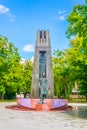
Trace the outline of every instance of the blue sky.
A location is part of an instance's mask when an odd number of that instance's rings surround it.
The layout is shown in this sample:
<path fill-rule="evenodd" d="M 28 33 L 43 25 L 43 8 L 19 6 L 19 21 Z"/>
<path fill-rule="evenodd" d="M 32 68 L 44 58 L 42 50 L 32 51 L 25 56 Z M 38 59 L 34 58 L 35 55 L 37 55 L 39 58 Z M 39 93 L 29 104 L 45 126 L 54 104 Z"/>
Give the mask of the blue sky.
<path fill-rule="evenodd" d="M 63 49 L 68 47 L 69 46 L 69 42 L 67 38 L 66 37 L 65 31 L 67 30 L 68 23 L 66 20 L 66 18 L 68 15 L 72 10 L 75 5 L 80 4 L 84 4 L 85 2 L 85 0 L 0 0 L 0 35 L 7 37 L 19 50 L 20 54 L 22 58 L 27 59 L 31 58 L 34 54 L 34 49 L 36 38 L 36 34 L 38 29 L 43 30 L 49 30 L 50 34 L 51 46 L 51 50 L 56 49 L 58 49 L 63 50 Z"/>

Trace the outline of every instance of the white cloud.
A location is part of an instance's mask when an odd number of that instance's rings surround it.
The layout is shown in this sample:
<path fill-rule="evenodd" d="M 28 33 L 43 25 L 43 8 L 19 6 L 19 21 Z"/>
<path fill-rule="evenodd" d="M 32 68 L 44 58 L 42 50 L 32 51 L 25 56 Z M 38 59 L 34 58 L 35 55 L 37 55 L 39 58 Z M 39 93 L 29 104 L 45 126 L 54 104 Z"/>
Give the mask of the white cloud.
<path fill-rule="evenodd" d="M 28 52 L 34 52 L 34 46 L 32 44 L 28 44 L 23 47 L 23 51 Z"/>
<path fill-rule="evenodd" d="M 15 21 L 15 16 L 9 12 L 8 11 L 7 15 L 10 19 L 11 21 Z"/>
<path fill-rule="evenodd" d="M 0 4 L 0 14 L 5 14 L 9 12 L 11 10 L 9 8 L 5 6 Z"/>
<path fill-rule="evenodd" d="M 3 14 L 7 15 L 10 19 L 12 21 L 16 20 L 15 19 L 15 16 L 11 13 L 9 8 L 1 4 L 0 5 L 0 14 L 2 14 L 3 16 Z"/>
<path fill-rule="evenodd" d="M 65 21 L 66 19 L 67 13 L 66 15 L 66 10 L 59 10 L 58 12 L 58 16 L 54 19 L 60 21 Z"/>
<path fill-rule="evenodd" d="M 60 21 L 65 21 L 66 19 L 66 18 L 63 14 L 62 16 L 58 16 L 54 19 Z"/>
<path fill-rule="evenodd" d="M 65 16 L 63 15 L 61 16 L 59 16 L 59 20 L 64 21 L 66 20 Z"/>
<path fill-rule="evenodd" d="M 54 19 L 60 21 L 65 21 L 67 16 L 66 11 L 67 10 L 59 10 L 58 12 L 58 16 Z"/>
<path fill-rule="evenodd" d="M 63 14 L 67 12 L 64 10 L 60 11 L 59 10 L 58 14 Z"/>
<path fill-rule="evenodd" d="M 29 59 L 31 60 L 29 61 L 34 62 L 34 56 Z"/>

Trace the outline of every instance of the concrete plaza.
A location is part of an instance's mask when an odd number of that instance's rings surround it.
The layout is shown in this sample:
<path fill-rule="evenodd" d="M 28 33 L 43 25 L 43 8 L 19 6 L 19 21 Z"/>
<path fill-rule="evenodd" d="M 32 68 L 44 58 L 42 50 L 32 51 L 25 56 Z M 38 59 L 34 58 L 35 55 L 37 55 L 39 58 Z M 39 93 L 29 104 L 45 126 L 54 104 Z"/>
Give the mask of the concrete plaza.
<path fill-rule="evenodd" d="M 82 107 L 81 110 L 78 116 L 78 110 L 71 110 L 67 112 L 62 111 L 48 112 L 42 111 L 44 112 L 28 111 L 24 111 L 14 110 L 6 109 L 5 107 L 6 105 L 17 104 L 15 103 L 9 103 L 11 102 L 1 103 L 0 101 L 0 130 L 87 130 L 87 105 L 86 103 L 84 108 L 83 106 L 85 105 L 81 104 L 71 104 L 75 106 L 77 105 Z M 83 112 L 85 109 L 85 113 Z M 71 105 L 70 103 L 69 105 Z"/>

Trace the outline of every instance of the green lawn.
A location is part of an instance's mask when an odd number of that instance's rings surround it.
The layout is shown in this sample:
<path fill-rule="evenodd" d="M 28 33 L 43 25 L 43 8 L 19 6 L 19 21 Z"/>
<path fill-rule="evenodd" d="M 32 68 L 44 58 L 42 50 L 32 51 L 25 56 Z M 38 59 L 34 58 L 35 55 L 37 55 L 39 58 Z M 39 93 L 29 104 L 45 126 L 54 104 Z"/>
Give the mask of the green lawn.
<path fill-rule="evenodd" d="M 74 102 L 77 103 L 87 103 L 85 98 L 73 98 L 69 100 L 69 102 L 74 103 Z"/>
<path fill-rule="evenodd" d="M 4 100 L 0 99 L 0 102 L 16 102 L 16 99 L 8 100 Z"/>
<path fill-rule="evenodd" d="M 68 102 L 73 103 L 87 103 L 85 98 L 71 98 L 73 99 L 69 99 Z M 8 100 L 1 100 L 0 98 L 0 102 L 16 102 L 16 99 Z"/>

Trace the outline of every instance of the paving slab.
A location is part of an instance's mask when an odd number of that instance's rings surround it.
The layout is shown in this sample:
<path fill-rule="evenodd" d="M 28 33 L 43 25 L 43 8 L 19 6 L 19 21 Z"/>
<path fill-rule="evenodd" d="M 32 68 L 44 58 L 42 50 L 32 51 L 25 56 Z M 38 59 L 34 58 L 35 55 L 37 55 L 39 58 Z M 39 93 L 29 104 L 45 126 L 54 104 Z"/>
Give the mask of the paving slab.
<path fill-rule="evenodd" d="M 48 112 L 43 111 L 41 112 L 33 111 L 22 111 L 6 109 L 5 107 L 6 105 L 17 104 L 15 103 L 5 102 L 7 103 L 0 103 L 0 130 L 87 130 L 87 106 L 81 106 L 81 108 L 80 110 L 63 111 Z M 80 116 L 78 116 L 78 111 L 79 111 Z M 84 116 L 82 112 L 83 111 L 85 112 Z M 75 104 L 74 104 L 72 105 L 77 105 Z M 82 117 L 81 115 L 82 113 Z"/>

